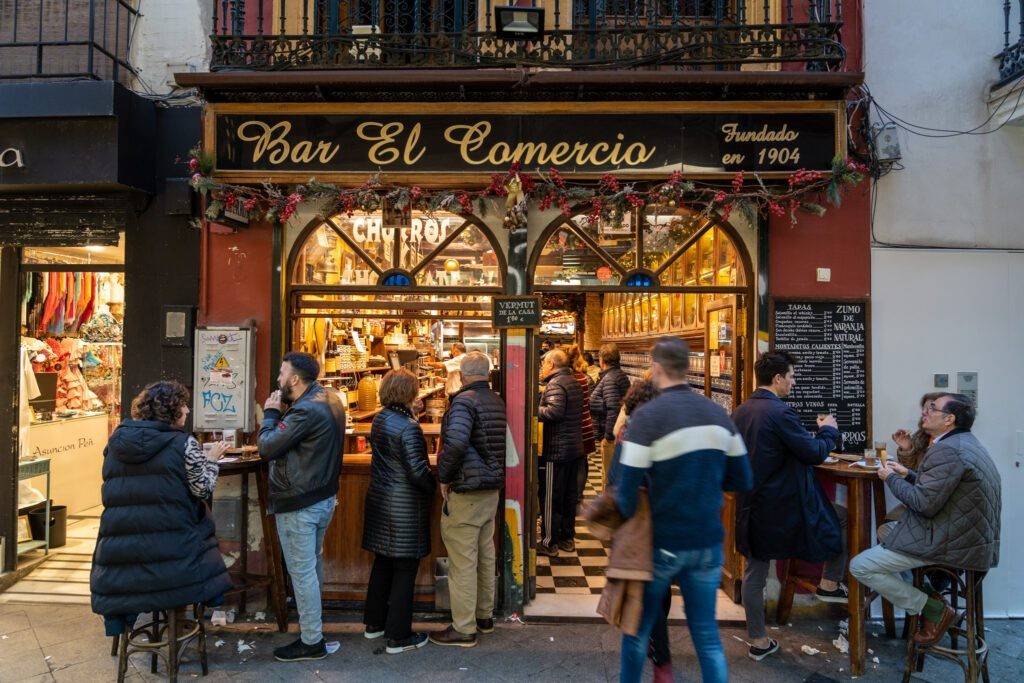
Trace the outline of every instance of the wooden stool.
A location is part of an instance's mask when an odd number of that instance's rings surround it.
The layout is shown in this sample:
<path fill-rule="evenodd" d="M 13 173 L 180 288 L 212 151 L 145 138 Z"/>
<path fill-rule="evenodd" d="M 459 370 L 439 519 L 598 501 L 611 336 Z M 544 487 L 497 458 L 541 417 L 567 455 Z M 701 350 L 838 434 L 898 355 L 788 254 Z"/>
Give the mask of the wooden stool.
<path fill-rule="evenodd" d="M 914 586 L 923 588 L 925 575 L 939 573 L 947 576 L 950 580 L 950 604 L 957 614 L 949 631 L 950 647 L 940 646 L 941 641 L 925 646 L 917 644 L 911 635 L 918 631 L 919 615 L 909 616 L 910 626 L 903 682 L 908 683 L 913 672 L 923 670 L 925 656 L 930 655 L 947 659 L 958 664 L 963 669 L 966 683 L 976 683 L 980 672 L 985 683 L 990 683 L 987 662 L 988 646 L 984 638 L 984 609 L 982 585 L 986 572 L 959 569 L 943 565 L 932 565 L 914 569 Z M 958 640 L 962 635 L 966 640 L 963 648 L 958 647 Z"/>
<path fill-rule="evenodd" d="M 782 566 L 782 575 L 780 579 L 780 593 L 777 605 L 776 616 L 776 622 L 781 626 L 786 625 L 789 621 L 796 587 L 800 587 L 812 594 L 817 590 L 818 577 L 808 577 L 799 575 L 796 570 L 799 560 L 793 559 L 776 561 Z"/>
<path fill-rule="evenodd" d="M 795 569 L 799 560 L 789 559 L 777 561 L 782 563 L 782 575 L 780 579 L 781 586 L 776 615 L 776 620 L 779 625 L 786 625 L 789 621 L 795 591 L 798 586 L 804 589 L 813 595 L 817 589 L 819 577 L 800 576 Z M 883 599 L 883 623 L 887 637 L 895 638 L 895 623 L 893 607 L 889 602 Z M 871 603 L 880 596 L 876 593 L 871 591 L 865 591 L 864 602 L 861 608 L 865 611 L 865 617 Z"/>
<path fill-rule="evenodd" d="M 192 605 L 193 619 L 185 618 L 185 607 L 171 608 L 165 611 L 152 612 L 152 620 L 141 626 L 133 628 L 116 638 L 118 649 L 118 683 L 123 683 L 128 665 L 128 656 L 138 651 L 151 654 L 151 673 L 157 673 L 157 657 L 162 658 L 165 662 L 170 683 L 177 683 L 180 656 L 195 639 L 203 675 L 208 675 L 208 666 L 205 627 L 203 621 L 203 609 L 201 605 Z"/>

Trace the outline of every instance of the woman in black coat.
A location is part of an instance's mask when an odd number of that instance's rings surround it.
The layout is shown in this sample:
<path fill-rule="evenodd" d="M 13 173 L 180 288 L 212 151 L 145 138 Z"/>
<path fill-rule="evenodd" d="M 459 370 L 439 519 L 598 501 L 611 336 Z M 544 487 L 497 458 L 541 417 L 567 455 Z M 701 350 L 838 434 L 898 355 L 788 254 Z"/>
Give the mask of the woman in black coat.
<path fill-rule="evenodd" d="M 365 502 L 362 548 L 375 554 L 364 613 L 365 637 L 369 639 L 386 636 L 386 653 L 395 654 L 425 646 L 428 634 L 412 632 L 412 608 L 415 579 L 420 559 L 430 553 L 430 509 L 437 482 L 430 470 L 425 439 L 412 410 L 419 387 L 417 377 L 406 369 L 387 372 L 380 386 L 380 401 L 385 408 L 374 418 L 369 439 L 372 449 L 371 478 Z"/>
<path fill-rule="evenodd" d="M 92 610 L 104 616 L 107 635 L 119 635 L 131 627 L 139 613 L 168 610 L 193 604 L 220 604 L 222 594 L 233 586 L 219 551 L 214 522 L 205 500 L 211 496 L 219 473 L 216 461 L 228 446 L 223 441 L 213 445 L 209 460 L 195 438 L 183 431 L 189 412 L 189 393 L 179 382 L 163 381 L 148 385 L 131 403 L 131 420 L 123 421 L 112 434 L 104 451 L 102 496 L 103 510 L 90 574 Z"/>

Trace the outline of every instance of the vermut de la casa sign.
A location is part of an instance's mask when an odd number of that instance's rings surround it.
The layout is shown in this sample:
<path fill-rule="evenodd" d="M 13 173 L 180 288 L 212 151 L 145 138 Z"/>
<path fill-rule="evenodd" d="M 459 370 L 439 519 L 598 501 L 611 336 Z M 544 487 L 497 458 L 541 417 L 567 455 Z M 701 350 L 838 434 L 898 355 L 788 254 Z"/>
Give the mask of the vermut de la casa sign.
<path fill-rule="evenodd" d="M 493 296 L 492 301 L 492 324 L 495 329 L 510 328 L 536 328 L 541 326 L 542 320 L 542 304 L 540 296 Z"/>
<path fill-rule="evenodd" d="M 504 171 L 517 161 L 525 169 L 557 167 L 563 173 L 660 175 L 678 171 L 695 174 L 734 173 L 739 170 L 786 173 L 799 169 L 830 170 L 832 158 L 842 150 L 841 108 L 824 103 L 821 109 L 781 112 L 776 110 L 646 113 L 443 113 L 389 113 L 385 110 L 361 113 L 212 111 L 217 174 L 260 172 L 324 177 L 334 173 L 490 173 Z"/>

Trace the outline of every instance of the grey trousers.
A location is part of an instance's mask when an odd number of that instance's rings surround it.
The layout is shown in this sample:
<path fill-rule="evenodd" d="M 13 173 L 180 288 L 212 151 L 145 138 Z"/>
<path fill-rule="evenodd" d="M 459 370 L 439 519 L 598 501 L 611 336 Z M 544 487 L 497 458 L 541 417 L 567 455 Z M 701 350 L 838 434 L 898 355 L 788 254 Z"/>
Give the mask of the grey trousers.
<path fill-rule="evenodd" d="M 741 590 L 742 601 L 746 615 L 748 638 L 759 639 L 767 637 L 764 596 L 770 561 L 747 557 Z M 840 553 L 826 561 L 822 574 L 822 579 L 840 582 L 845 576 L 847 559 L 847 525 L 848 515 L 845 507 L 833 504 L 840 522 L 842 541 L 842 549 Z"/>

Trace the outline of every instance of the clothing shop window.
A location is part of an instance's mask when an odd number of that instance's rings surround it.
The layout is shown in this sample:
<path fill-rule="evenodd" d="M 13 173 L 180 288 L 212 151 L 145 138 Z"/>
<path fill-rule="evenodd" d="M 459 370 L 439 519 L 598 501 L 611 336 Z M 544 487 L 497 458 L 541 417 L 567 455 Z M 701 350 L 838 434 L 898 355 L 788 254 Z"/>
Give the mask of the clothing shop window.
<path fill-rule="evenodd" d="M 124 281 L 124 249 L 123 236 L 118 244 L 77 247 L 54 246 L 25 248 L 22 256 L 20 305 L 22 361 L 22 426 L 101 415 L 106 415 L 106 432 L 111 432 L 120 420 L 122 341 L 125 294 Z"/>

